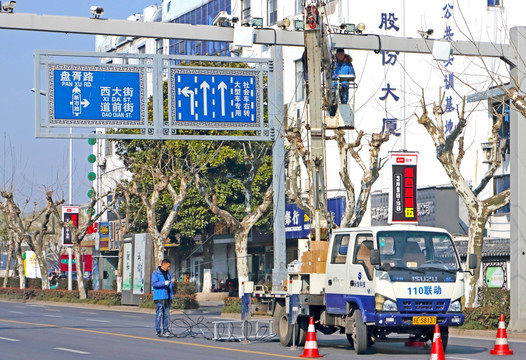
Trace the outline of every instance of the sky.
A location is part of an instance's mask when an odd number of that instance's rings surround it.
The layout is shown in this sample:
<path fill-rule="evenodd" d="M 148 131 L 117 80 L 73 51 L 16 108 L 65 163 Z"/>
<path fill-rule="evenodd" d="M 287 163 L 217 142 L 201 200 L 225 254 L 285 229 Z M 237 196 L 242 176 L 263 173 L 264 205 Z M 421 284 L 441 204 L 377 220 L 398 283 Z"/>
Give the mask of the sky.
<path fill-rule="evenodd" d="M 12 189 L 18 201 L 30 200 L 39 202 L 44 199 L 44 188 L 53 189 L 57 197 L 68 199 L 69 149 L 69 139 L 35 139 L 34 93 L 30 90 L 34 88 L 34 50 L 94 51 L 95 36 L 24 31 L 6 30 L 0 29 L 1 42 L 0 60 L 0 188 Z M 16 13 L 26 13 L 83 17 L 91 17 L 89 6 L 96 5 L 104 8 L 103 18 L 114 19 L 124 19 L 133 13 L 141 13 L 142 9 L 150 5 L 163 3 L 149 0 L 46 0 L 19 0 L 15 9 Z M 87 176 L 91 169 L 91 165 L 87 159 L 92 150 L 85 140 L 75 139 L 73 143 L 73 204 L 81 204 L 87 202 L 87 193 L 91 186 Z M 185 3 L 202 1 L 200 0 L 185 0 Z"/>

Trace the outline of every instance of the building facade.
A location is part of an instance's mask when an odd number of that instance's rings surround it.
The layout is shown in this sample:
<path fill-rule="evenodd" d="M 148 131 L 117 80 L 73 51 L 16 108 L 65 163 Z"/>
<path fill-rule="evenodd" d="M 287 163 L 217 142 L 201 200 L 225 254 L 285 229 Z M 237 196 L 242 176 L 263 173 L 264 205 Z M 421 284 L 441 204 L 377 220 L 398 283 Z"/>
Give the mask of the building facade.
<path fill-rule="evenodd" d="M 384 163 L 391 151 L 417 151 L 419 155 L 418 184 L 420 188 L 440 188 L 451 183 L 436 157 L 436 151 L 430 137 L 415 115 L 422 114 L 421 101 L 426 104 L 429 110 L 442 97 L 444 135 L 449 136 L 457 124 L 464 97 L 471 97 L 466 104 L 467 125 L 463 133 L 465 152 L 461 166 L 465 179 L 476 187 L 489 167 L 487 156 L 492 127 L 498 111 L 506 114 L 505 121 L 499 133 L 500 155 L 503 163 L 479 198 L 486 198 L 509 187 L 509 104 L 500 95 L 491 98 L 476 96 L 497 85 L 494 80 L 508 78 L 508 67 L 501 60 L 450 56 L 448 60 L 438 61 L 431 55 L 407 54 L 384 51 L 379 41 L 377 51 L 357 51 L 346 48 L 346 53 L 352 57 L 355 71 L 357 88 L 350 101 L 353 108 L 356 129 L 364 131 L 366 140 L 374 133 L 390 132 L 390 140 L 382 146 L 380 157 Z M 519 25 L 526 6 L 516 1 L 505 2 L 492 0 L 432 0 L 424 2 L 413 0 L 402 0 L 390 2 L 375 0 L 368 2 L 367 7 L 353 0 L 334 0 L 326 2 L 321 10 L 334 32 L 340 32 L 341 25 L 364 23 L 366 27 L 362 34 L 375 40 L 375 35 L 399 37 L 426 37 L 444 42 L 460 40 L 509 43 L 509 28 Z M 211 25 L 220 10 L 240 19 L 238 24 L 251 24 L 255 18 L 261 18 L 264 26 L 276 29 L 283 19 L 295 20 L 302 19 L 303 0 L 212 0 L 182 4 L 173 0 L 165 0 L 161 7 L 148 7 L 144 14 L 132 15 L 131 20 Z M 157 53 L 179 55 L 210 55 L 254 57 L 270 57 L 270 47 L 261 45 L 239 48 L 226 43 L 169 39 L 139 39 L 100 37 L 97 42 L 97 50 L 136 53 Z M 307 108 L 304 71 L 302 62 L 303 48 L 284 47 L 284 76 L 283 83 L 284 103 L 288 105 L 287 122 L 306 124 Z M 334 141 L 326 141 L 327 194 L 329 198 L 345 197 L 345 190 L 338 175 L 340 167 L 338 149 Z M 214 243 L 214 265 L 217 259 L 217 277 L 232 277 L 233 263 L 227 234 L 221 234 L 222 238 Z M 494 213 L 488 223 L 486 235 L 490 238 L 509 239 L 509 206 Z M 181 265 L 182 271 L 189 268 L 191 279 L 202 281 L 202 257 L 192 256 Z M 105 173 L 119 169 L 118 159 L 113 158 L 111 146 L 101 141 L 101 157 L 107 159 Z M 372 189 L 379 193 L 386 193 L 390 180 L 387 163 Z M 379 210 L 370 202 L 367 213 L 361 225 L 374 223 Z M 349 171 L 354 184 L 359 184 L 362 173 L 359 164 L 353 164 Z M 267 260 L 272 244 L 271 240 L 262 242 L 262 258 Z M 295 256 L 294 245 L 291 241 L 286 261 L 291 261 Z M 308 180 L 304 168 L 300 189 L 308 189 Z M 368 145 L 364 144 L 361 153 L 367 166 L 368 160 Z M 346 130 L 347 141 L 356 139 L 357 131 Z M 465 213 L 459 204 L 458 216 L 460 223 L 465 219 Z M 262 269 L 272 269 L 271 264 L 264 260 Z M 436 207 L 440 206 L 440 197 L 435 197 Z M 464 227 L 458 226 L 458 233 L 462 233 Z M 292 25 L 284 30 L 294 31 Z"/>

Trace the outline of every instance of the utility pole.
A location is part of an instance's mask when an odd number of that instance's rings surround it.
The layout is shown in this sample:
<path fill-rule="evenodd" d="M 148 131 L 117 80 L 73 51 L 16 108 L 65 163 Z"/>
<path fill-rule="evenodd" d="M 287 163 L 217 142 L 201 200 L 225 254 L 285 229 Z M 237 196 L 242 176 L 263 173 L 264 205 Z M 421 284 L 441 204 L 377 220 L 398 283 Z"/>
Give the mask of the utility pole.
<path fill-rule="evenodd" d="M 308 106 L 310 141 L 310 165 L 309 174 L 311 178 L 310 183 L 309 206 L 311 210 L 311 234 L 314 227 L 314 239 L 318 241 L 327 239 L 328 231 L 328 217 L 326 193 L 325 164 L 324 114 L 323 89 L 329 89 L 328 93 L 330 94 L 331 68 L 332 60 L 328 45 L 324 38 L 324 28 L 322 19 L 316 6 L 312 4 L 306 6 L 304 13 L 305 24 L 304 39 L 307 62 L 308 84 Z M 325 78 L 321 79 L 323 74 Z"/>

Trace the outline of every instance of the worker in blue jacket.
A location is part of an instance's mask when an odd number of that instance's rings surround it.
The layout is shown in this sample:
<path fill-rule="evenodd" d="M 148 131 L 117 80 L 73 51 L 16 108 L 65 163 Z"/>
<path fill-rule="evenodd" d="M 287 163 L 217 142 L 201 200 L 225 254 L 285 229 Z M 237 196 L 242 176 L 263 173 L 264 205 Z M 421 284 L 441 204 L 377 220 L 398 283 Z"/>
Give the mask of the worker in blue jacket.
<path fill-rule="evenodd" d="M 331 77 L 332 75 L 332 87 L 335 91 L 338 84 L 338 76 L 343 75 L 350 75 L 355 77 L 355 73 L 354 68 L 352 64 L 352 58 L 348 55 L 345 54 L 344 49 L 338 48 L 336 52 L 336 61 L 334 62 Z M 348 99 L 349 81 L 339 81 L 339 87 L 340 103 L 344 104 L 348 104 Z"/>
<path fill-rule="evenodd" d="M 173 297 L 173 282 L 169 271 L 171 264 L 170 260 L 164 259 L 161 264 L 153 272 L 151 276 L 151 282 L 153 289 L 153 299 L 156 306 L 155 328 L 157 336 L 171 336 L 171 334 L 168 327 L 169 323 L 170 310 Z M 162 321 L 162 331 L 161 328 L 161 319 Z"/>

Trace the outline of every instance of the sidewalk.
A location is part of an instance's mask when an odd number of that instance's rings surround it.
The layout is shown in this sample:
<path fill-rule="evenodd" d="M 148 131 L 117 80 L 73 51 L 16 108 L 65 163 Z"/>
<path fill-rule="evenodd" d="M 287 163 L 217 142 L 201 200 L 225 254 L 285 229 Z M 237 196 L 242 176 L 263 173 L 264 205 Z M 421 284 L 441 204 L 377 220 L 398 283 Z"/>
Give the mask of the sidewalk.
<path fill-rule="evenodd" d="M 0 298 L 0 302 L 8 302 L 21 303 L 35 305 L 43 305 L 63 307 L 74 308 L 98 310 L 107 310 L 125 312 L 143 313 L 150 314 L 155 314 L 155 309 L 145 308 L 140 308 L 139 306 L 117 305 L 110 306 L 108 305 L 103 305 L 83 303 L 76 303 L 60 302 L 36 300 L 16 300 Z M 199 303 L 201 308 L 217 307 L 220 310 L 219 306 L 223 307 L 223 302 L 211 301 L 203 301 Z M 181 314 L 185 313 L 190 314 L 196 313 L 198 314 L 202 312 L 200 309 L 191 309 L 183 310 L 175 309 L 170 311 L 173 314 Z"/>
<path fill-rule="evenodd" d="M 456 328 L 450 327 L 449 334 L 451 336 L 467 337 L 472 338 L 488 339 L 495 340 L 497 335 L 497 329 L 493 330 L 467 330 Z M 516 332 L 506 331 L 508 340 L 526 341 L 526 332 Z"/>

